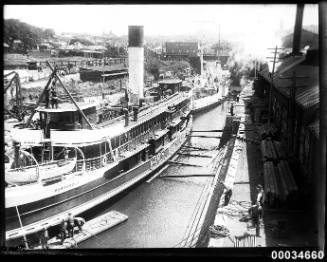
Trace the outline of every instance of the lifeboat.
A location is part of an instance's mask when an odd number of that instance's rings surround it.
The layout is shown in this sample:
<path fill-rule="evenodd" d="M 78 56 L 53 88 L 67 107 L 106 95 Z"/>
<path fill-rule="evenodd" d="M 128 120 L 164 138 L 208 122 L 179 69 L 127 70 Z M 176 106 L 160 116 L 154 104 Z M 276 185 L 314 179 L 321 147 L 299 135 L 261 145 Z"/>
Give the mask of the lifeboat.
<path fill-rule="evenodd" d="M 39 178 L 44 181 L 48 180 L 52 180 L 70 172 L 73 170 L 76 164 L 76 158 L 73 158 L 65 160 L 53 161 L 38 165 L 27 166 L 19 168 L 12 169 L 6 170 L 5 179 L 7 183 L 12 184 L 23 184 L 36 182 Z"/>

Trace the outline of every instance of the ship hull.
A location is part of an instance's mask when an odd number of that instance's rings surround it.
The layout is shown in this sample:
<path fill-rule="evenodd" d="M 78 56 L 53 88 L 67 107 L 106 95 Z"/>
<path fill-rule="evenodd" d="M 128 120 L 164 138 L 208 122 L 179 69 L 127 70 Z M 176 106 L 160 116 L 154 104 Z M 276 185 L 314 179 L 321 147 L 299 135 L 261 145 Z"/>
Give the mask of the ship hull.
<path fill-rule="evenodd" d="M 89 183 L 73 189 L 61 194 L 34 202 L 18 206 L 18 209 L 23 225 L 28 225 L 55 215 L 62 212 L 68 211 L 77 206 L 100 196 L 104 193 L 115 189 L 127 182 L 126 179 L 131 180 L 136 178 L 149 167 L 149 161 L 140 164 L 137 168 L 125 173 L 125 174 L 112 179 L 107 179 L 105 175 L 104 176 Z M 19 227 L 19 222 L 17 214 L 16 207 L 11 207 L 6 210 L 6 225 L 8 231 Z M 107 173 L 115 172 L 113 170 L 109 170 Z"/>
<path fill-rule="evenodd" d="M 45 223 L 59 214 L 65 214 L 72 210 L 75 215 L 82 213 L 92 208 L 101 203 L 110 199 L 134 185 L 149 176 L 162 166 L 168 160 L 172 157 L 185 142 L 192 125 L 192 118 L 187 127 L 176 136 L 176 138 L 165 147 L 164 151 L 167 152 L 160 161 L 154 162 L 152 157 L 142 162 L 133 168 L 121 174 L 117 175 L 117 173 L 126 162 L 131 161 L 128 158 L 121 162 L 113 168 L 104 172 L 100 169 L 93 172 L 103 172 L 103 176 L 96 179 L 91 182 L 54 196 L 37 201 L 15 207 L 6 208 L 6 228 L 7 240 L 14 239 L 22 236 L 17 210 L 18 210 L 21 221 L 25 231 L 30 230 L 30 232 L 37 232 L 43 227 L 37 222 L 41 221 Z M 36 227 L 32 226 L 36 223 Z"/>
<path fill-rule="evenodd" d="M 192 110 L 192 114 L 196 114 L 205 112 L 219 105 L 224 102 L 224 98 L 218 100 L 216 101 L 212 101 L 214 102 L 201 106 L 195 106 Z"/>

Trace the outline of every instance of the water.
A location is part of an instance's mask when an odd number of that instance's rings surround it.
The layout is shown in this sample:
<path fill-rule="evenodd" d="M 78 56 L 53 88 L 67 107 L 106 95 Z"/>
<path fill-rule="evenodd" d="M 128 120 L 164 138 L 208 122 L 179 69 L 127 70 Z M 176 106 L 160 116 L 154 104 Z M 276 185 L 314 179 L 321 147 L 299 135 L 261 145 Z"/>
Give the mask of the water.
<path fill-rule="evenodd" d="M 116 210 L 125 214 L 129 217 L 127 221 L 80 244 L 78 248 L 142 248 L 173 247 L 182 241 L 189 226 L 192 221 L 192 216 L 197 202 L 206 183 L 213 178 L 207 177 L 167 178 L 161 178 L 157 177 L 149 183 L 144 182 L 134 188 L 115 201 L 101 208 L 102 210 L 92 214 L 95 216 L 112 210 Z M 229 113 L 230 102 L 224 102 L 224 104 L 213 109 L 194 118 L 193 128 L 195 130 L 223 129 L 225 122 L 226 113 Z M 162 172 L 161 176 L 205 173 L 206 168 L 198 167 L 194 167 L 176 166 L 170 165 L 166 170 Z M 192 137 L 188 145 L 200 147 L 211 148 L 218 145 L 220 139 L 214 138 L 204 138 Z M 210 162 L 210 158 L 189 157 L 181 156 L 175 160 L 200 165 L 205 165 Z M 201 133 L 201 135 L 207 134 L 211 136 L 221 135 L 221 133 Z M 211 154 L 206 151 L 205 154 Z"/>

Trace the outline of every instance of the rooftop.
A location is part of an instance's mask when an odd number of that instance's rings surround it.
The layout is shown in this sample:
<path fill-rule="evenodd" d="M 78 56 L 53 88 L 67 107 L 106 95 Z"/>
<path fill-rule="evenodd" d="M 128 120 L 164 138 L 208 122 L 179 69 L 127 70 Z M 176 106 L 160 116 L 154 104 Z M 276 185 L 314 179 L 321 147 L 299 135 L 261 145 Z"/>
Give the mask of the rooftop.
<path fill-rule="evenodd" d="M 283 94 L 287 97 L 290 97 L 290 88 L 293 84 L 293 80 L 292 78 L 294 74 L 300 78 L 296 78 L 296 102 L 304 108 L 309 108 L 318 104 L 319 104 L 319 83 L 318 78 L 319 74 L 319 70 L 318 66 L 308 65 L 301 62 L 305 62 L 305 56 L 292 56 L 287 58 L 277 65 L 273 80 L 273 83 L 276 90 Z M 266 67 L 258 73 L 261 75 L 269 82 L 271 81 L 269 74 L 268 66 Z"/>

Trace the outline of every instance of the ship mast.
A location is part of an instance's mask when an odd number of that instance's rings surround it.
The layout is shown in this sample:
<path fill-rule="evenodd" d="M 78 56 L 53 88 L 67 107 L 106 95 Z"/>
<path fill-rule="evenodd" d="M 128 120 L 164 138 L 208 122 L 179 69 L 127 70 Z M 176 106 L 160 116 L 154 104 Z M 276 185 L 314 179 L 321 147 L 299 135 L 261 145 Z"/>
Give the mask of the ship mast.
<path fill-rule="evenodd" d="M 220 23 L 218 26 L 219 35 L 218 46 L 217 54 L 218 60 L 219 61 L 220 61 L 220 57 L 219 59 L 220 55 Z"/>

